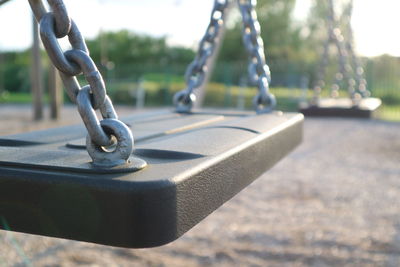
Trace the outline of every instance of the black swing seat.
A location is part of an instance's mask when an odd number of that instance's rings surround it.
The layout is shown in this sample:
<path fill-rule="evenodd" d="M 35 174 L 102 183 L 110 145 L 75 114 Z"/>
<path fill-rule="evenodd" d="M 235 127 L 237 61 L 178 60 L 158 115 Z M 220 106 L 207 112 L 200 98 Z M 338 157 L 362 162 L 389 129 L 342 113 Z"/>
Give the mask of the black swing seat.
<path fill-rule="evenodd" d="M 0 220 L 2 229 L 123 247 L 138 248 L 159 246 L 175 240 L 198 223 L 269 169 L 298 145 L 302 139 L 303 116 L 299 114 L 288 114 L 277 112 L 271 114 L 257 115 L 251 112 L 220 112 L 206 111 L 180 114 L 166 110 L 138 114 L 122 120 L 131 127 L 135 137 L 135 156 L 148 163 L 144 169 L 133 172 L 118 169 L 109 171 L 99 170 L 92 167 L 84 143 L 86 132 L 83 126 L 73 126 L 8 136 L 0 138 Z"/>
<path fill-rule="evenodd" d="M 326 117 L 342 117 L 365 118 L 370 118 L 374 117 L 374 114 L 378 109 L 381 105 L 381 100 L 377 98 L 363 98 L 358 105 L 354 105 L 350 98 L 322 98 L 317 105 L 305 103 L 300 104 L 299 112 L 303 113 L 305 116 Z"/>

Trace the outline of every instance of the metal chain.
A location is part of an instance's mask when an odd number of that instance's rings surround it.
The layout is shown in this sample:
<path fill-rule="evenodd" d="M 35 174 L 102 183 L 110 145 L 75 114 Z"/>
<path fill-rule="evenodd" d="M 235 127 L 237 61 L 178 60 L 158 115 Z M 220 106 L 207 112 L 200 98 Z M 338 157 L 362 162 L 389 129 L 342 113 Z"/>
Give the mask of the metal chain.
<path fill-rule="evenodd" d="M 348 92 L 351 98 L 355 100 L 355 81 L 351 78 L 350 73 L 352 73 L 352 68 L 350 64 L 348 64 L 348 55 L 345 44 L 344 38 L 340 29 L 335 27 L 331 38 L 334 42 L 338 50 L 339 56 L 339 72 L 335 76 L 335 80 L 331 88 L 331 97 L 336 98 L 339 96 L 340 84 L 343 82 L 347 82 Z"/>
<path fill-rule="evenodd" d="M 95 64 L 91 58 L 85 42 L 76 24 L 69 16 L 66 8 L 62 0 L 47 0 L 52 12 L 48 12 L 44 6 L 42 0 L 28 0 L 36 19 L 40 26 L 40 35 L 45 48 L 52 62 L 59 71 L 68 95 L 73 103 L 77 104 L 79 112 L 86 127 L 88 132 L 87 145 L 89 154 L 93 161 L 94 165 L 104 167 L 110 167 L 125 164 L 133 151 L 133 138 L 130 129 L 123 123 L 119 120 L 112 103 L 107 95 L 105 85 L 102 77 Z M 73 49 L 64 52 L 61 48 L 57 39 L 67 37 Z M 76 76 L 83 73 L 89 85 L 81 89 Z M 117 142 L 117 148 L 112 152 L 108 152 L 105 147 L 113 145 Z M 103 120 L 99 122 L 95 110 L 100 110 Z"/>
<path fill-rule="evenodd" d="M 353 29 L 351 25 L 351 21 L 353 10 L 353 0 L 350 0 L 349 5 L 348 3 L 347 9 L 344 15 L 346 20 L 345 22 L 348 26 L 346 47 L 350 58 L 353 64 L 354 72 L 357 85 L 357 93 L 363 98 L 370 97 L 371 93 L 367 88 L 367 82 L 364 76 L 364 70 L 360 60 L 357 56 L 355 52 Z"/>
<path fill-rule="evenodd" d="M 228 0 L 215 0 L 213 9 L 211 14 L 211 18 L 205 34 L 200 42 L 197 54 L 193 62 L 188 67 L 185 74 L 185 79 L 187 88 L 175 94 L 173 99 L 177 112 L 188 112 L 192 109 L 193 105 L 196 100 L 196 96 L 193 92 L 203 84 L 208 70 L 207 65 L 208 61 L 213 54 L 217 45 L 219 35 L 224 23 L 225 15 L 228 4 Z"/>
<path fill-rule="evenodd" d="M 254 0 L 238 0 L 238 2 L 243 19 L 243 39 L 248 52 L 250 56 L 249 73 L 251 83 L 259 87 L 259 92 L 253 101 L 255 108 L 258 113 L 263 113 L 272 111 L 276 105 L 275 97 L 269 92 L 270 74 L 269 68 L 266 64 L 263 41 L 260 36 L 260 27 L 255 10 L 257 2 Z M 175 94 L 174 99 L 175 106 L 178 112 L 189 112 L 191 109 L 196 99 L 193 91 L 201 86 L 204 82 L 205 75 L 207 71 L 207 62 L 213 53 L 218 41 L 218 37 L 224 22 L 226 10 L 229 4 L 227 0 L 215 0 L 214 7 L 212 11 L 211 20 L 205 35 L 201 40 L 196 58 L 188 67 L 185 76 L 187 88 Z"/>
<path fill-rule="evenodd" d="M 317 75 L 317 79 L 315 85 L 313 89 L 314 94 L 311 102 L 313 105 L 317 105 L 323 88 L 325 87 L 325 81 L 324 81 L 326 73 L 326 70 L 328 66 L 329 62 L 329 56 L 330 38 L 329 38 L 324 42 L 322 58 L 321 59 L 320 66 L 318 69 Z"/>
<path fill-rule="evenodd" d="M 356 57 L 349 50 L 354 48 L 349 46 L 349 42 L 346 42 L 341 31 L 337 26 L 337 22 L 335 16 L 334 5 L 332 0 L 328 0 L 328 14 L 327 18 L 328 30 L 328 38 L 324 45 L 324 49 L 319 70 L 317 74 L 317 81 L 314 87 L 314 95 L 312 100 L 312 104 L 317 104 L 322 90 L 325 85 L 324 79 L 329 60 L 329 45 L 333 42 L 338 50 L 339 58 L 339 71 L 335 76 L 335 80 L 331 88 L 331 97 L 335 98 L 339 96 L 340 85 L 343 81 L 347 82 L 348 92 L 351 98 L 356 105 L 359 100 L 359 95 L 355 89 L 356 81 L 351 77 L 350 73 L 353 73 L 353 68 L 348 62 L 350 58 L 353 63 Z M 365 80 L 359 79 L 359 90 L 366 86 Z M 356 74 L 361 70 L 356 66 Z M 349 29 L 351 29 L 351 25 L 349 25 Z"/>
<path fill-rule="evenodd" d="M 258 86 L 259 92 L 252 101 L 257 113 L 267 113 L 273 111 L 276 105 L 276 100 L 274 95 L 269 90 L 269 85 L 271 81 L 271 75 L 270 70 L 266 62 L 264 50 L 264 44 L 261 35 L 261 27 L 257 17 L 256 9 L 257 1 L 255 0 L 238 0 L 239 7 L 242 15 L 243 23 L 243 40 L 250 57 L 250 61 L 248 69 L 250 81 L 253 86 Z"/>

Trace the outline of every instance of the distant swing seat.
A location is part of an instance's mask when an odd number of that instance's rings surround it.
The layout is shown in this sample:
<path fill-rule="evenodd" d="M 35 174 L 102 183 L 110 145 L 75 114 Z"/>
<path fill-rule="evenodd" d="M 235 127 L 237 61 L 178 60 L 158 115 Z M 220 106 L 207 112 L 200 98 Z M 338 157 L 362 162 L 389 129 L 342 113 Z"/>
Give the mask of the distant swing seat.
<path fill-rule="evenodd" d="M 135 156 L 147 162 L 147 168 L 133 172 L 119 169 L 105 171 L 91 168 L 90 159 L 83 145 L 86 131 L 83 126 L 66 127 L 2 137 L 0 141 L 0 215 L 7 224 L 0 225 L 4 229 L 8 225 L 8 230 L 64 238 L 122 247 L 138 248 L 159 246 L 175 240 L 277 163 L 301 142 L 303 116 L 298 114 L 286 114 L 278 113 L 256 115 L 252 112 L 235 112 L 207 111 L 181 114 L 166 111 L 138 114 L 122 120 L 132 127 L 136 142 Z"/>
<path fill-rule="evenodd" d="M 318 104 L 301 103 L 298 111 L 302 113 L 306 116 L 315 117 L 332 117 L 367 118 L 373 118 L 378 110 L 382 103 L 380 99 L 376 98 L 362 98 L 358 104 L 354 105 L 352 100 L 349 98 L 320 98 Z"/>
<path fill-rule="evenodd" d="M 303 102 L 299 104 L 299 111 L 306 116 L 337 117 L 372 118 L 382 103 L 380 99 L 370 97 L 371 94 L 367 88 L 367 82 L 364 76 L 364 70 L 359 59 L 355 54 L 353 32 L 351 25 L 352 12 L 353 8 L 353 1 L 349 1 L 344 9 L 342 16 L 342 24 L 346 26 L 346 36 L 343 36 L 342 32 L 339 27 L 339 23 L 335 12 L 334 0 L 328 0 L 326 22 L 328 28 L 327 40 L 324 45 L 320 66 L 317 73 L 317 80 L 314 89 L 314 94 L 313 99 L 309 103 Z M 339 71 L 335 76 L 335 80 L 331 88 L 330 98 L 321 98 L 322 89 L 330 82 L 324 80 L 329 60 L 329 49 L 332 42 L 337 49 L 337 54 L 339 65 Z M 339 98 L 339 92 L 342 86 L 347 86 L 348 98 Z"/>

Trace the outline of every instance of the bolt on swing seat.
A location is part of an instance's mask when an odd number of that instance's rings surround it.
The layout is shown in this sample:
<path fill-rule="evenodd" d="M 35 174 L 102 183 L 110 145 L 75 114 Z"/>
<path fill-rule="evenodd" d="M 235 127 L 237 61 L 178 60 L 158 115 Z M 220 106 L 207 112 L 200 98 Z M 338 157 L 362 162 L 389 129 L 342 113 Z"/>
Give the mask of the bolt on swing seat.
<path fill-rule="evenodd" d="M 306 116 L 339 117 L 372 118 L 382 103 L 380 99 L 370 97 L 370 93 L 367 89 L 367 83 L 363 75 L 364 71 L 359 60 L 354 51 L 354 42 L 353 31 L 351 25 L 351 21 L 353 6 L 353 1 L 351 0 L 342 15 L 346 21 L 345 25 L 348 25 L 347 34 L 346 38 L 344 38 L 336 20 L 333 0 L 328 0 L 328 13 L 327 17 L 328 31 L 328 37 L 325 43 L 323 55 L 321 58 L 321 65 L 317 74 L 318 78 L 317 84 L 314 88 L 314 96 L 311 102 L 301 102 L 298 110 Z M 329 47 L 331 42 L 336 46 L 339 56 L 340 71 L 336 75 L 336 79 L 335 83 L 332 87 L 330 98 L 320 98 L 321 91 L 325 84 L 324 78 L 329 59 Z M 347 82 L 349 98 L 338 98 L 340 85 L 343 80 Z M 351 72 L 355 75 L 354 79 L 350 76 Z M 357 90 L 354 89 L 357 84 Z"/>
<path fill-rule="evenodd" d="M 138 248 L 160 246 L 178 238 L 231 198 L 293 150 L 302 140 L 303 115 L 299 114 L 286 114 L 274 111 L 264 113 L 261 108 L 258 112 L 211 110 L 191 110 L 193 97 L 191 87 L 176 94 L 177 109 L 187 108 L 185 112 L 165 110 L 136 114 L 122 119 L 122 126 L 115 115 L 103 116 L 103 121 L 97 122 L 109 136 L 114 135 L 118 140 L 117 148 L 101 146 L 93 150 L 96 143 L 93 127 L 88 121 L 97 120 L 86 112 L 96 104 L 84 102 L 88 99 L 88 90 L 84 87 L 77 92 L 76 102 L 86 127 L 79 125 L 0 137 L 0 220 L 0 228 L 8 230 L 123 247 Z M 123 138 L 129 127 L 135 140 L 135 151 L 127 156 L 123 164 L 115 161 L 111 164 L 105 159 L 125 149 L 128 138 Z M 239 2 L 245 18 L 254 20 L 254 0 L 246 4 Z M 214 7 L 211 25 L 221 24 L 221 18 L 216 18 L 214 11 L 227 9 L 217 0 Z M 42 26 L 46 25 L 44 8 L 39 8 L 35 14 Z M 255 99 L 260 108 L 260 97 L 269 94 L 261 88 L 260 93 Z M 50 5 L 57 15 L 57 1 L 50 1 Z M 71 86 L 71 82 L 64 76 L 65 87 Z M 30 0 L 34 8 L 38 0 Z M 206 65 L 207 59 L 201 63 Z"/>

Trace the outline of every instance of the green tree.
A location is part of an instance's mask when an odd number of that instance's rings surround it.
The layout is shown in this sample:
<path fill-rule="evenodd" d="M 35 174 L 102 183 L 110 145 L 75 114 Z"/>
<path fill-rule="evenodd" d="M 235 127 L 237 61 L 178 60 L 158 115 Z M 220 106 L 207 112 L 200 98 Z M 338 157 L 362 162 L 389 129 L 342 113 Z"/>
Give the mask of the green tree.
<path fill-rule="evenodd" d="M 269 61 L 280 60 L 280 61 L 296 59 L 297 60 L 302 54 L 298 52 L 302 49 L 301 25 L 296 25 L 292 17 L 293 11 L 295 4 L 295 0 L 258 0 L 257 12 L 259 21 L 262 28 L 261 35 L 264 41 L 266 53 Z M 236 21 L 233 27 L 227 30 L 222 49 L 220 55 L 220 59 L 224 61 L 241 61 L 248 60 L 242 42 L 242 27 L 241 16 L 235 17 Z"/>
<path fill-rule="evenodd" d="M 3 63 L 1 69 L 3 78 L 4 78 L 3 84 L 5 90 L 13 92 L 29 92 L 30 80 L 29 68 L 30 64 L 30 50 L 21 52 L 4 52 L 2 56 L 3 56 Z"/>
<path fill-rule="evenodd" d="M 122 30 L 117 32 L 107 32 L 101 34 L 92 40 L 88 40 L 87 43 L 93 59 L 99 66 L 104 65 L 108 62 L 115 62 L 116 66 L 120 66 L 120 71 L 123 68 L 134 68 L 139 67 L 143 69 L 153 68 L 155 69 L 167 66 L 170 64 L 188 64 L 192 59 L 194 54 L 193 50 L 182 47 L 172 47 L 168 45 L 165 37 L 152 37 L 152 36 L 136 34 L 126 30 Z"/>
<path fill-rule="evenodd" d="M 261 36 L 264 42 L 265 53 L 267 62 L 271 69 L 273 78 L 273 85 L 286 86 L 294 84 L 298 84 L 303 74 L 311 71 L 310 62 L 314 62 L 310 58 L 310 48 L 308 47 L 305 33 L 305 23 L 295 20 L 293 16 L 296 0 L 259 0 L 256 10 L 261 27 Z M 227 62 L 235 77 L 232 83 L 237 83 L 240 77 L 244 75 L 247 71 L 248 56 L 243 45 L 242 36 L 242 19 L 239 13 L 237 16 L 233 11 L 231 17 L 234 21 L 231 27 L 228 27 L 219 57 L 219 62 Z M 217 71 L 225 68 L 220 66 Z"/>

